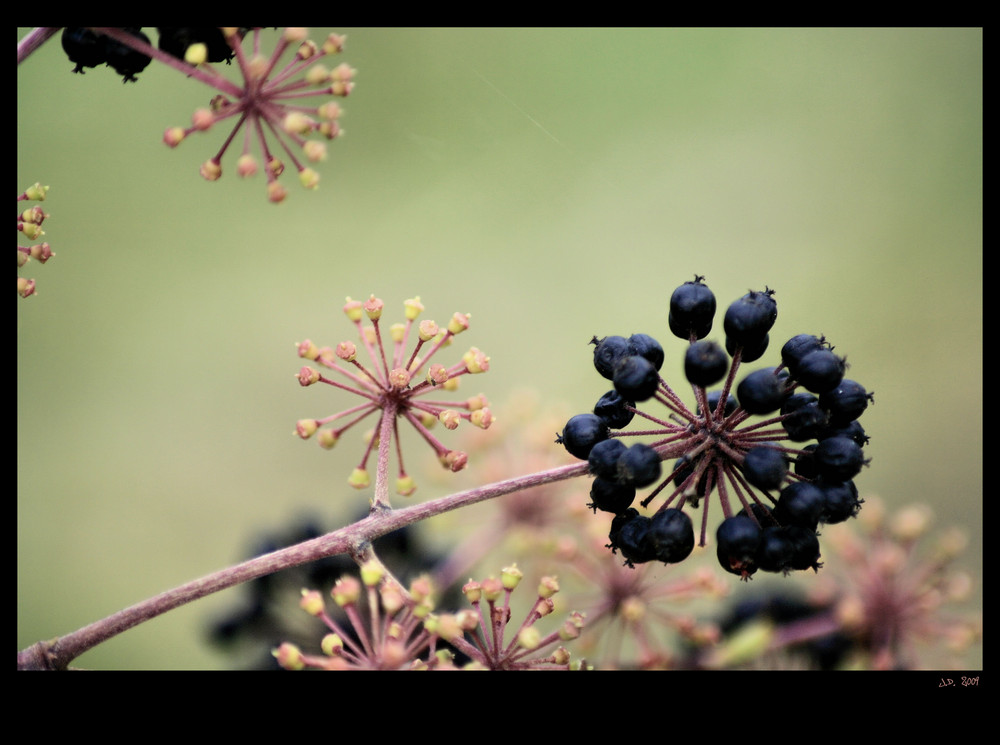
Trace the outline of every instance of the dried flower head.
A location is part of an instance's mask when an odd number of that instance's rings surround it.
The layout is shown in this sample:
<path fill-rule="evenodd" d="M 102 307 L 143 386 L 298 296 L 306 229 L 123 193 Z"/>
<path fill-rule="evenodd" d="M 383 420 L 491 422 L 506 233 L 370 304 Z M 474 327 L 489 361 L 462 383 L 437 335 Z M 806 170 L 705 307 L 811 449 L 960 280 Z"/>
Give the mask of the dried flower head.
<path fill-rule="evenodd" d="M 303 654 L 298 645 L 286 642 L 272 652 L 281 666 L 287 669 L 313 668 L 331 670 L 361 669 L 376 670 L 397 670 L 415 666 L 427 668 L 449 663 L 451 658 L 447 652 L 439 656 L 436 644 L 439 636 L 426 628 L 426 622 L 433 608 L 431 585 L 427 577 L 417 577 L 407 591 L 392 579 L 378 562 L 370 562 L 361 567 L 360 578 L 346 574 L 336 582 L 330 594 L 346 620 L 338 620 L 328 613 L 321 592 L 303 589 L 300 606 L 308 614 L 321 619 L 329 631 L 320 641 L 321 655 Z"/>
<path fill-rule="evenodd" d="M 455 632 L 444 638 L 458 651 L 473 660 L 473 667 L 493 670 L 570 669 L 570 653 L 560 644 L 578 638 L 584 626 L 584 613 L 571 612 L 553 632 L 545 633 L 535 625 L 539 620 L 552 614 L 556 607 L 552 597 L 560 590 L 556 577 L 542 577 L 536 587 L 536 598 L 527 614 L 514 629 L 512 625 L 511 596 L 524 579 L 521 571 L 515 564 L 504 568 L 499 578 L 491 577 L 481 581 L 470 580 L 461 589 L 475 610 L 457 613 L 454 617 Z"/>
<path fill-rule="evenodd" d="M 844 525 L 825 530 L 825 543 L 838 558 L 833 575 L 815 589 L 815 597 L 834 606 L 840 627 L 861 644 L 867 655 L 867 665 L 877 669 L 926 669 L 964 666 L 958 657 L 982 638 L 982 617 L 964 614 L 960 606 L 971 594 L 973 580 L 957 563 L 968 541 L 965 535 L 955 527 L 932 536 L 933 515 L 926 505 L 910 505 L 888 515 L 880 500 L 868 498 L 855 527 Z"/>
<path fill-rule="evenodd" d="M 236 170 L 241 177 L 252 176 L 262 167 L 267 178 L 267 192 L 270 202 L 282 202 L 288 193 L 278 179 L 284 170 L 286 157 L 294 165 L 304 188 L 315 189 L 319 183 L 319 175 L 308 163 L 319 163 L 327 158 L 326 142 L 343 134 L 339 123 L 342 109 L 335 99 L 347 96 L 353 88 L 354 71 L 347 63 L 327 67 L 327 58 L 340 53 L 344 47 L 345 36 L 331 33 L 321 45 L 308 39 L 307 28 L 283 28 L 274 49 L 269 52 L 263 50 L 263 29 L 255 28 L 250 32 L 234 27 L 218 29 L 221 36 L 216 45 L 224 48 L 211 55 L 212 47 L 204 42 L 189 44 L 190 35 L 184 35 L 183 61 L 171 58 L 170 64 L 219 91 L 206 106 L 195 110 L 190 127 L 169 127 L 164 134 L 164 143 L 174 148 L 193 133 L 206 131 L 220 124 L 234 123 L 217 154 L 201 165 L 200 172 L 205 179 L 212 181 L 221 178 L 223 156 L 242 128 L 244 133 Z M 232 56 L 243 81 L 234 84 L 209 62 Z M 202 29 L 161 29 L 161 49 L 166 32 L 171 32 L 168 43 L 174 45 L 176 32 L 206 31 Z M 254 140 L 258 145 L 260 161 L 251 149 Z M 281 60 L 289 50 L 292 56 L 282 65 Z M 244 48 L 244 36 L 249 38 L 249 50 Z"/>
<path fill-rule="evenodd" d="M 304 439 L 315 436 L 322 447 L 331 449 L 347 430 L 374 414 L 377 419 L 360 461 L 347 481 L 356 488 L 366 488 L 370 483 L 368 461 L 374 448 L 378 446 L 378 475 L 373 505 L 388 507 L 387 495 L 378 492 L 380 482 L 385 488 L 391 442 L 395 440 L 399 467 L 395 491 L 405 496 L 411 495 L 417 487 L 405 468 L 398 439 L 398 420 L 408 422 L 431 447 L 441 464 L 453 472 L 465 467 L 468 458 L 466 452 L 449 449 L 430 430 L 438 423 L 452 431 L 464 420 L 485 430 L 495 421 L 487 400 L 482 394 L 455 401 L 444 400 L 443 395 L 456 392 L 462 376 L 483 373 L 489 369 L 491 359 L 476 347 L 469 348 L 458 362 L 448 365 L 438 362 L 439 353 L 469 327 L 469 315 L 456 312 L 443 328 L 431 320 L 416 322 L 424 307 L 417 297 L 404 302 L 405 322 L 392 325 L 387 331 L 392 347 L 387 351 L 382 314 L 384 303 L 373 295 L 365 302 L 348 299 L 343 310 L 357 330 L 360 345 L 345 340 L 334 347 L 319 348 L 308 339 L 298 345 L 299 356 L 335 372 L 337 380 L 329 378 L 313 367 L 303 366 L 297 376 L 302 387 L 322 383 L 352 393 L 363 400 L 360 404 L 321 419 L 305 419 L 298 422 L 295 432 Z M 406 349 L 414 335 L 416 339 L 411 352 Z"/>

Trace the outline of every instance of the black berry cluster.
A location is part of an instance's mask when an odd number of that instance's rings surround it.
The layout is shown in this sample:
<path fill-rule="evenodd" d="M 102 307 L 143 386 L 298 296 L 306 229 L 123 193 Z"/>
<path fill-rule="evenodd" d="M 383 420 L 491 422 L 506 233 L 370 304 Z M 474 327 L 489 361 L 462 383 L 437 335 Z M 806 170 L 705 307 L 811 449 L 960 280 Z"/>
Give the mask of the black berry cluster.
<path fill-rule="evenodd" d="M 65 53 L 75 65 L 73 72 L 82 74 L 87 67 L 93 68 L 103 64 L 110 66 L 119 74 L 123 76 L 123 82 L 135 82 L 137 73 L 142 72 L 149 64 L 152 58 L 123 43 L 85 27 L 65 27 L 62 36 L 62 45 Z M 148 45 L 151 40 L 138 28 L 122 28 L 121 31 Z"/>
<path fill-rule="evenodd" d="M 665 358 L 662 346 L 649 335 L 594 337 L 594 365 L 600 374 L 614 383 L 591 412 L 572 416 L 557 439 L 573 456 L 588 461 L 593 476 L 590 507 L 613 514 L 608 547 L 622 555 L 627 565 L 657 560 L 672 564 L 689 556 L 695 544 L 694 524 L 686 510 L 696 510 L 703 499 L 699 545 L 705 546 L 709 497 L 717 492 L 724 518 L 716 533 L 716 552 L 722 567 L 746 580 L 758 570 L 783 573 L 821 567 L 818 526 L 843 521 L 857 514 L 861 503 L 853 480 L 868 462 L 863 449 L 869 440 L 858 420 L 874 397 L 858 383 L 844 377 L 848 365 L 824 338 L 801 333 L 783 344 L 780 365 L 754 370 L 737 381 L 741 364 L 764 356 L 778 312 L 773 290 L 752 291 L 729 305 L 724 317 L 725 346 L 706 339 L 713 327 L 717 300 L 700 276 L 676 288 L 671 298 L 668 322 L 671 333 L 689 343 L 683 362 L 684 373 L 693 390 L 696 403 L 693 412 L 659 374 Z M 632 506 L 638 489 L 656 485 L 639 504 L 644 508 L 662 494 L 663 502 L 651 517 Z M 653 399 L 668 409 L 666 415 L 640 410 L 636 405 Z M 623 431 L 637 417 L 645 421 L 642 429 Z M 649 443 L 625 440 L 637 436 L 653 439 Z"/>

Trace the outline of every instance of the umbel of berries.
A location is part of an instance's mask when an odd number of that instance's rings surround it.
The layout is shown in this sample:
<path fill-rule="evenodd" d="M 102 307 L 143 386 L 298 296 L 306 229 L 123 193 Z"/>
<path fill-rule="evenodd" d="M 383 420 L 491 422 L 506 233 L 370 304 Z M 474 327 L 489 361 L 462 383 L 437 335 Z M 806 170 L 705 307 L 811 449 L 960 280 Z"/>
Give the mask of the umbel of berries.
<path fill-rule="evenodd" d="M 781 573 L 820 568 L 819 528 L 855 516 L 861 505 L 854 479 L 869 462 L 864 452 L 869 439 L 858 420 L 874 398 L 859 382 L 846 378 L 847 363 L 822 336 L 798 333 L 781 346 L 779 364 L 749 371 L 742 365 L 765 357 L 777 315 L 776 293 L 770 288 L 749 292 L 728 305 L 723 320 L 724 343 L 711 340 L 717 300 L 700 275 L 673 291 L 666 320 L 672 334 L 688 343 L 680 364 L 672 369 L 683 374 L 692 390 L 693 407 L 665 380 L 663 347 L 650 335 L 593 337 L 593 362 L 598 372 L 614 386 L 599 399 L 593 411 L 572 416 L 557 439 L 571 454 L 588 462 L 593 477 L 589 507 L 612 514 L 608 547 L 629 565 L 655 560 L 673 564 L 689 556 L 695 544 L 695 524 L 700 525 L 699 546 L 708 540 L 710 505 L 717 500 L 722 518 L 714 532 L 716 553 L 722 568 L 747 580 L 758 570 Z M 645 509 L 659 499 L 651 516 L 634 507 L 638 490 L 653 487 L 637 505 Z"/>

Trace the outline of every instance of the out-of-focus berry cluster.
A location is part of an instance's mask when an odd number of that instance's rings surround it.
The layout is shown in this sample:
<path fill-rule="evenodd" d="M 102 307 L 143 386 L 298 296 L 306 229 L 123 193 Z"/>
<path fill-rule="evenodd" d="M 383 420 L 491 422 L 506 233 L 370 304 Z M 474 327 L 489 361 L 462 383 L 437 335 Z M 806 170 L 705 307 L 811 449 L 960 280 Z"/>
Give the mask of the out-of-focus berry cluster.
<path fill-rule="evenodd" d="M 716 532 L 716 552 L 722 568 L 747 580 L 758 570 L 783 573 L 821 567 L 817 527 L 843 521 L 857 514 L 861 503 L 853 480 L 868 462 L 863 450 L 869 439 L 857 420 L 874 398 L 858 382 L 845 378 L 846 362 L 821 335 L 799 334 L 783 344 L 780 364 L 751 372 L 737 382 L 741 365 L 763 357 L 778 310 L 772 290 L 752 291 L 730 304 L 724 316 L 725 346 L 705 339 L 713 327 L 716 298 L 700 276 L 674 290 L 667 322 L 672 333 L 689 344 L 684 357 L 684 374 L 692 387 L 696 404 L 693 411 L 659 373 L 666 357 L 662 346 L 648 334 L 593 338 L 595 368 L 615 386 L 598 401 L 593 412 L 571 417 L 557 439 L 574 456 L 588 461 L 592 475 L 591 507 L 613 514 L 608 546 L 630 565 L 656 560 L 675 564 L 690 555 L 696 543 L 694 525 L 689 513 L 703 501 L 699 546 L 706 543 L 709 498 L 717 493 L 724 517 Z M 649 517 L 632 506 L 638 489 L 656 485 L 640 503 L 643 508 L 662 495 L 662 505 Z M 637 408 L 637 404 L 655 400 L 666 409 L 665 414 Z M 644 423 L 638 430 L 624 431 L 637 416 Z M 653 438 L 653 442 L 625 442 L 635 436 Z M 674 461 L 666 470 L 662 461 Z"/>
<path fill-rule="evenodd" d="M 34 241 L 44 235 L 41 225 L 49 216 L 40 206 L 36 205 L 18 212 L 17 227 L 19 234 L 30 241 Z M 54 255 L 48 242 L 43 242 L 25 246 L 18 244 L 17 251 L 17 263 L 19 269 L 33 259 L 44 264 Z M 45 201 L 49 187 L 36 183 L 17 196 L 17 201 Z M 36 293 L 36 280 L 18 276 L 17 283 L 18 296 L 26 298 Z"/>

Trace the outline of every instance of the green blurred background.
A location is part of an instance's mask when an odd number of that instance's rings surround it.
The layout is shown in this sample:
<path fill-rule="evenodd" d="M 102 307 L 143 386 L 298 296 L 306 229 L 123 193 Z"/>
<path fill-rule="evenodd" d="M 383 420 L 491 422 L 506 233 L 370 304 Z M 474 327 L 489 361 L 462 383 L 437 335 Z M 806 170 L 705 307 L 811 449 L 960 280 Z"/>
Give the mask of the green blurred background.
<path fill-rule="evenodd" d="M 306 192 L 288 172 L 289 199 L 279 207 L 266 202 L 263 179 L 239 181 L 231 154 L 220 182 L 204 182 L 197 169 L 223 142 L 223 130 L 193 136 L 172 151 L 160 141 L 166 126 L 183 124 L 214 92 L 157 63 L 127 86 L 107 67 L 74 76 L 56 37 L 18 68 L 18 185 L 50 184 L 45 231 L 57 258 L 19 271 L 38 280 L 38 296 L 18 302 L 18 648 L 64 633 L 241 558 L 256 537 L 306 513 L 338 525 L 367 503 L 343 484 L 361 449 L 346 441 L 330 453 L 291 435 L 297 418 L 324 416 L 347 406 L 344 399 L 297 385 L 295 343 L 307 337 L 326 345 L 353 337 L 340 309 L 346 296 L 379 295 L 395 321 L 405 298 L 421 295 L 430 319 L 472 312 L 467 340 L 493 357 L 489 375 L 476 381 L 500 410 L 510 392 L 526 387 L 583 412 L 607 389 L 589 362 L 591 335 L 651 333 L 667 347 L 666 375 L 679 377 L 683 344 L 666 330 L 667 300 L 676 285 L 703 273 L 722 307 L 750 289 L 775 288 L 779 311 L 769 361 L 784 338 L 802 332 L 826 334 L 848 358 L 852 376 L 876 394 L 876 405 L 864 415 L 873 465 L 857 479 L 860 490 L 894 505 L 928 502 L 942 523 L 968 531 L 967 563 L 977 580 L 974 604 L 982 608 L 982 29 L 361 29 L 350 29 L 343 59 L 357 69 L 356 90 L 343 103 L 345 137 L 332 143 L 318 192 Z M 105 668 L 206 668 L 229 663 L 203 642 L 205 623 L 237 598 L 231 590 L 146 624 L 79 658 L 79 666 Z M 409 463 L 424 486 L 413 500 L 446 494 L 441 481 L 420 477 L 425 447 L 408 438 Z"/>

